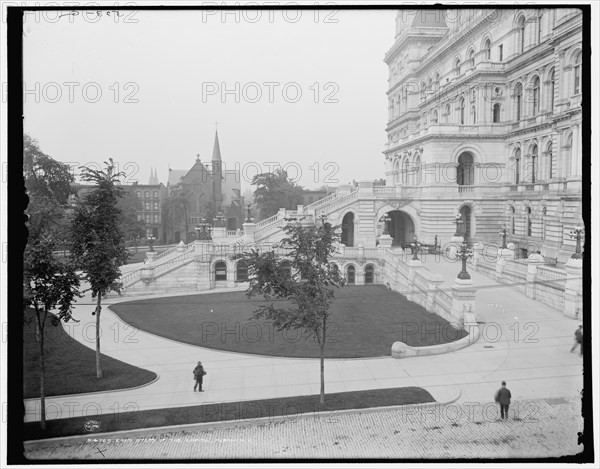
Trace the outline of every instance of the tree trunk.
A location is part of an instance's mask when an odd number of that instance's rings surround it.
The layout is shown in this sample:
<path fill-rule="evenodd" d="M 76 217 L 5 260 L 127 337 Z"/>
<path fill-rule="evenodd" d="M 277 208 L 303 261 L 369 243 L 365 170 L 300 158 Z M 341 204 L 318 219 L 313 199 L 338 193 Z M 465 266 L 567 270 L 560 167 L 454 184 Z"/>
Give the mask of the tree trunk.
<path fill-rule="evenodd" d="M 96 317 L 96 370 L 98 379 L 103 378 L 103 373 L 101 368 L 100 357 L 100 338 L 101 334 L 100 329 L 101 300 L 101 295 L 99 292 L 97 296 Z"/>
<path fill-rule="evenodd" d="M 44 345 L 44 328 L 45 324 L 41 324 L 39 315 L 38 313 L 37 322 L 37 337 L 40 348 L 40 401 L 41 411 L 40 426 L 43 431 L 47 430 L 46 429 L 45 397 L 45 368 Z"/>
<path fill-rule="evenodd" d="M 326 333 L 326 320 L 323 316 L 323 326 L 322 328 L 323 332 L 323 336 L 320 345 L 320 378 L 321 382 L 320 391 L 320 402 L 322 406 L 324 403 L 325 388 L 324 369 L 324 353 Z"/>

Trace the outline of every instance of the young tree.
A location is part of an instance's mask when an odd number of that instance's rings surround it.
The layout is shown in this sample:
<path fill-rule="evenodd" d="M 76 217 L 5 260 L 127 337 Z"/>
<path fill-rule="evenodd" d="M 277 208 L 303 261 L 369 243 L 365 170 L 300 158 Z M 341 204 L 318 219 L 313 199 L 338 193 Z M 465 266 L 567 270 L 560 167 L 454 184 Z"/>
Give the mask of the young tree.
<path fill-rule="evenodd" d="M 82 168 L 82 179 L 95 184 L 94 189 L 76 206 L 72 227 L 72 256 L 76 265 L 85 273 L 85 278 L 89 283 L 93 298 L 97 298 L 96 310 L 91 314 L 96 315 L 96 364 L 97 378 L 103 377 L 100 361 L 100 319 L 102 295 L 110 291 L 120 292 L 120 266 L 125 263 L 129 255 L 125 247 L 123 234 L 119 228 L 120 214 L 118 202 L 123 192 L 123 188 L 117 185 L 123 173 L 116 173 L 112 159 L 109 164 L 105 162 L 106 171 L 96 170 L 87 167 Z"/>
<path fill-rule="evenodd" d="M 79 278 L 70 264 L 60 262 L 54 257 L 53 252 L 56 248 L 56 242 L 49 236 L 43 235 L 36 239 L 30 241 L 24 251 L 24 307 L 26 312 L 30 306 L 35 311 L 36 329 L 36 338 L 39 345 L 40 363 L 41 428 L 45 431 L 46 425 L 45 402 L 45 359 L 44 350 L 45 328 L 50 311 L 59 305 L 58 314 L 50 316 L 50 320 L 55 323 L 61 320 L 68 322 L 71 318 L 71 312 L 72 304 L 75 298 L 81 296 L 79 292 Z"/>
<path fill-rule="evenodd" d="M 296 209 L 298 204 L 302 204 L 303 198 L 302 199 L 303 188 L 288 178 L 287 172 L 280 168 L 273 173 L 264 173 L 254 176 L 251 184 L 257 186 L 254 192 L 254 202 L 259 212 L 259 219 L 265 219 L 276 214 L 280 208 L 292 209 Z"/>
<path fill-rule="evenodd" d="M 336 252 L 339 239 L 337 228 L 322 222 L 315 225 L 304 224 L 300 221 L 290 220 L 284 228 L 286 235 L 278 247 L 285 256 L 278 256 L 274 249 L 263 253 L 256 249 L 242 255 L 249 268 L 249 287 L 247 291 L 247 297 L 262 296 L 268 303 L 260 305 L 253 315 L 254 319 L 265 319 L 273 322 L 274 327 L 280 330 L 301 329 L 306 338 L 315 337 L 320 348 L 320 370 L 321 376 L 320 403 L 324 404 L 325 383 L 324 378 L 324 356 L 327 334 L 327 326 L 330 316 L 329 308 L 334 299 L 335 289 L 344 285 L 344 280 L 330 262 L 332 255 Z M 294 307 L 276 307 L 272 300 L 288 300 Z M 290 263 L 291 271 L 282 263 L 286 261 Z"/>

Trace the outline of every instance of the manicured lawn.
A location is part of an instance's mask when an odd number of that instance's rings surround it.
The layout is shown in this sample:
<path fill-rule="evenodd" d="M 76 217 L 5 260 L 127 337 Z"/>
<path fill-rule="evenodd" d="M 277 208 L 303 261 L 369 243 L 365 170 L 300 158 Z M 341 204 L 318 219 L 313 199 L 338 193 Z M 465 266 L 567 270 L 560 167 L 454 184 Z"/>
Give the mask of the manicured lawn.
<path fill-rule="evenodd" d="M 276 332 L 271 322 L 251 320 L 252 313 L 263 300 L 247 298 L 244 292 L 226 292 L 220 293 L 184 296 L 126 302 L 111 307 L 124 321 L 142 330 L 185 343 L 221 350 L 273 356 L 300 357 L 319 357 L 319 346 L 315 339 L 301 337 L 299 331 Z M 332 309 L 333 314 L 329 325 L 325 351 L 328 358 L 348 358 L 390 356 L 393 342 L 401 341 L 413 346 L 423 346 L 451 342 L 466 335 L 465 331 L 455 329 L 448 322 L 383 286 L 374 285 L 370 286 L 347 286 L 338 290 Z"/>
<path fill-rule="evenodd" d="M 113 432 L 132 429 L 224 421 L 248 420 L 253 421 L 260 418 L 283 416 L 294 419 L 300 414 L 313 414 L 315 418 L 335 419 L 335 411 L 347 409 L 359 409 L 435 402 L 430 393 L 419 387 L 406 387 L 326 394 L 323 407 L 319 402 L 319 395 L 299 396 L 294 397 L 223 403 L 122 413 L 112 413 L 103 415 L 51 420 L 47 421 L 47 430 L 43 433 L 38 422 L 31 422 L 24 424 L 25 440 L 29 440 L 86 434 L 93 438 L 93 433 Z M 98 423 L 93 432 L 86 431 L 86 422 Z"/>
<path fill-rule="evenodd" d="M 102 379 L 96 379 L 95 351 L 76 341 L 68 335 L 60 324 L 53 326 L 48 318 L 45 335 L 45 388 L 47 396 L 51 396 L 130 388 L 153 381 L 157 375 L 153 372 L 133 366 L 102 354 L 101 361 L 104 375 Z M 32 322 L 24 324 L 23 337 L 24 342 L 23 371 L 23 387 L 24 398 L 40 397 L 39 382 L 39 345 L 36 338 L 35 314 L 30 310 L 27 317 L 32 317 Z M 90 338 L 94 341 L 91 331 Z"/>

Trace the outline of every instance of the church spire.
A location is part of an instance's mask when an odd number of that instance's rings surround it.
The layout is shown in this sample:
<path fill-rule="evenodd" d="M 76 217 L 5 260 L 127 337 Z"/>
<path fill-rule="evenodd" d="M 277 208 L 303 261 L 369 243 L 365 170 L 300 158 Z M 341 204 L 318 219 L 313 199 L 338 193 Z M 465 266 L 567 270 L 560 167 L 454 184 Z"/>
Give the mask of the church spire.
<path fill-rule="evenodd" d="M 221 155 L 219 141 L 218 136 L 218 132 L 219 131 L 215 130 L 215 137 L 213 150 L 212 159 L 213 162 L 221 162 Z"/>
<path fill-rule="evenodd" d="M 156 170 L 156 168 L 153 169 L 151 166 L 151 172 L 149 182 L 150 185 L 157 185 L 159 184 L 157 175 Z"/>

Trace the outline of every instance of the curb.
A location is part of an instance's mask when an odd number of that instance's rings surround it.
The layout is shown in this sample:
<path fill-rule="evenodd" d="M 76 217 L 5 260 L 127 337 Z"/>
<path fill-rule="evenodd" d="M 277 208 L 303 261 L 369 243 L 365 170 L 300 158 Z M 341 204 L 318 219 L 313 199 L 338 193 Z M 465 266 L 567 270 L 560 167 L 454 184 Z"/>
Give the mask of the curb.
<path fill-rule="evenodd" d="M 61 445 L 67 445 L 80 444 L 95 440 L 112 440 L 133 438 L 147 436 L 154 434 L 172 433 L 181 431 L 212 430 L 224 428 L 234 428 L 275 424 L 287 420 L 305 418 L 321 418 L 326 419 L 337 414 L 346 415 L 402 410 L 420 409 L 451 404 L 458 400 L 462 394 L 460 389 L 455 386 L 443 386 L 447 389 L 452 389 L 453 395 L 443 402 L 436 401 L 427 403 L 387 406 L 358 409 L 344 409 L 324 412 L 320 415 L 313 412 L 306 412 L 302 414 L 296 414 L 292 417 L 288 416 L 272 416 L 253 419 L 248 419 L 166 426 L 162 427 L 151 427 L 138 429 L 104 433 L 91 433 L 87 435 L 81 435 L 35 440 L 28 440 L 23 442 L 24 449 L 28 451 Z M 422 387 L 432 394 L 427 387 Z"/>

